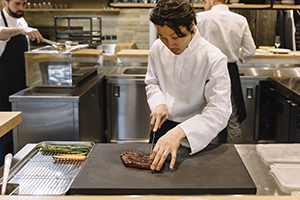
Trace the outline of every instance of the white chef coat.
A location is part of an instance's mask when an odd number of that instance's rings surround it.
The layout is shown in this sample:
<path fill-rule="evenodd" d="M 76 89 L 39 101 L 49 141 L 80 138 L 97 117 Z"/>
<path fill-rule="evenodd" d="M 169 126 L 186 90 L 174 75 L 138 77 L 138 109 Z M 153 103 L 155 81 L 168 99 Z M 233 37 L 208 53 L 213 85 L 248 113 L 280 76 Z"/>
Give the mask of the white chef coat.
<path fill-rule="evenodd" d="M 206 147 L 217 134 L 226 127 L 232 109 L 230 99 L 231 89 L 230 80 L 227 68 L 227 58 L 219 49 L 212 45 L 200 36 L 199 31 L 195 28 L 196 32 L 193 38 L 184 52 L 179 55 L 173 54 L 158 38 L 153 44 L 148 57 L 148 67 L 145 80 L 146 86 L 147 99 L 149 106 L 152 112 L 159 104 L 165 104 L 168 108 L 169 119 L 176 122 L 180 122 L 179 126 L 185 132 L 187 139 L 181 143 L 187 145 L 191 148 L 191 154 L 196 153 Z"/>
<path fill-rule="evenodd" d="M 208 11 L 197 13 L 196 17 L 197 21 L 197 26 L 200 32 L 201 36 L 211 43 L 219 48 L 228 58 L 228 62 L 235 62 L 239 61 L 242 63 L 249 61 L 255 55 L 255 51 L 256 47 L 251 34 L 246 18 L 238 14 L 234 13 L 230 11 L 228 6 L 223 4 L 219 4 L 212 7 L 212 9 Z"/>
<path fill-rule="evenodd" d="M 1 12 L 3 12 L 8 24 L 8 27 L 28 27 L 28 25 L 24 18 L 22 17 L 17 19 L 12 17 L 8 14 L 4 8 L 3 8 Z M 9 40 L 9 39 L 5 41 L 0 41 L 0 56 L 1 56 L 6 46 L 6 44 Z M 5 29 L 5 24 L 3 19 L 2 18 L 2 17 L 0 13 L 0 33 L 4 27 Z M 30 49 L 30 43 L 28 37 L 29 36 L 26 36 L 28 43 L 28 49 Z"/>

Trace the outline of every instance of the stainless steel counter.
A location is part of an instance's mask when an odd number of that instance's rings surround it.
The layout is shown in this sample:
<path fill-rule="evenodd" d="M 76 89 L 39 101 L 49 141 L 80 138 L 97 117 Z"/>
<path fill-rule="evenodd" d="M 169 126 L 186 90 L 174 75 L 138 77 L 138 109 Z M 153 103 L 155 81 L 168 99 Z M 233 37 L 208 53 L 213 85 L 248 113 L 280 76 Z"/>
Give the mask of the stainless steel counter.
<path fill-rule="evenodd" d="M 43 141 L 83 141 L 106 142 L 106 137 L 105 133 L 106 127 L 105 115 L 106 111 L 105 102 L 105 83 L 104 79 L 107 72 L 112 69 L 109 67 L 100 67 L 98 73 L 92 74 L 88 77 L 80 82 L 76 87 L 30 87 L 20 91 L 10 96 L 10 102 L 12 102 L 12 107 L 13 111 L 22 111 L 23 119 L 22 123 L 17 126 L 13 131 L 14 153 L 28 143 L 33 143 Z"/>
<path fill-rule="evenodd" d="M 238 145 L 234 145 L 241 158 L 251 177 L 257 188 L 257 195 L 269 195 L 273 196 L 286 195 L 290 195 L 281 190 L 277 184 L 274 178 L 269 171 L 270 170 L 269 166 L 265 164 L 256 150 L 256 145 L 250 144 L 249 145 L 243 144 Z M 25 146 L 13 157 L 13 161 L 12 165 L 14 165 L 25 156 L 29 152 L 37 145 L 32 143 Z M 2 173 L 2 168 L 0 168 L 0 173 Z"/>

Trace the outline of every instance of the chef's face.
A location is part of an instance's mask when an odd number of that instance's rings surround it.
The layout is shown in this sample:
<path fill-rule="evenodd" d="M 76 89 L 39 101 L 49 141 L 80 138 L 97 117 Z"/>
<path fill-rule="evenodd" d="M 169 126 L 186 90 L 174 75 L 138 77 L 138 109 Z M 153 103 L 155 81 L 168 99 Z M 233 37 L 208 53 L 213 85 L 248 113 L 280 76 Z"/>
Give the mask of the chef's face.
<path fill-rule="evenodd" d="M 181 54 L 187 47 L 193 36 L 192 32 L 188 32 L 188 31 L 185 26 L 184 28 L 183 26 L 179 27 L 182 32 L 186 34 L 186 36 L 182 37 L 178 37 L 178 36 L 174 30 L 169 27 L 165 25 L 163 26 L 157 26 L 157 29 L 158 35 L 161 41 L 175 54 Z M 191 30 L 192 30 L 195 28 L 193 27 Z"/>
<path fill-rule="evenodd" d="M 212 0 L 205 0 L 205 4 L 204 8 L 206 11 L 211 9 L 213 7 L 213 3 Z"/>
<path fill-rule="evenodd" d="M 7 1 L 6 0 L 4 5 L 7 10 L 8 13 L 13 17 L 18 18 L 23 17 L 25 8 L 26 6 L 26 0 L 9 0 L 11 1 Z"/>

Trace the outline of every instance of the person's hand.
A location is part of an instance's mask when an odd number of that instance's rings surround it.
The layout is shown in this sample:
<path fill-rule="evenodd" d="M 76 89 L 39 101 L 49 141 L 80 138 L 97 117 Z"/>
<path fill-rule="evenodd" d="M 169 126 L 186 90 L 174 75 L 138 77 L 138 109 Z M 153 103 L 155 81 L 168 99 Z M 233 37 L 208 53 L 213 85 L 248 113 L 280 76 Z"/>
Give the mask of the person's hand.
<path fill-rule="evenodd" d="M 150 115 L 151 119 L 150 124 L 153 131 L 154 132 L 161 128 L 162 124 L 168 119 L 168 109 L 166 105 L 164 104 L 159 104 Z"/>
<path fill-rule="evenodd" d="M 169 153 L 172 155 L 170 165 L 170 170 L 171 168 L 172 170 L 175 165 L 177 155 L 177 151 L 179 147 L 182 140 L 186 137 L 184 131 L 178 126 L 175 127 L 169 131 L 158 140 L 154 148 L 150 157 L 150 161 L 151 165 L 150 169 L 153 170 L 159 171 L 162 167 Z"/>
<path fill-rule="evenodd" d="M 36 40 L 37 40 L 37 43 L 39 43 L 43 41 L 43 38 L 39 31 L 37 29 L 28 27 L 23 27 L 22 30 L 23 28 L 22 34 L 24 35 L 28 35 L 29 39 L 33 41 Z"/>

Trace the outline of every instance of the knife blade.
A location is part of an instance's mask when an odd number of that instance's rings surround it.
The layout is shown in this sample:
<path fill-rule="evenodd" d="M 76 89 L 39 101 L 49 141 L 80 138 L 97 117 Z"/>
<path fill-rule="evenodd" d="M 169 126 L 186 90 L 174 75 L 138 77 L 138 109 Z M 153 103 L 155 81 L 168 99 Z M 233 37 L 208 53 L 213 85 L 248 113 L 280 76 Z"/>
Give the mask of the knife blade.
<path fill-rule="evenodd" d="M 154 147 L 154 145 L 155 133 L 157 132 L 153 132 L 152 144 L 151 145 L 150 149 L 150 153 L 151 155 Z"/>

